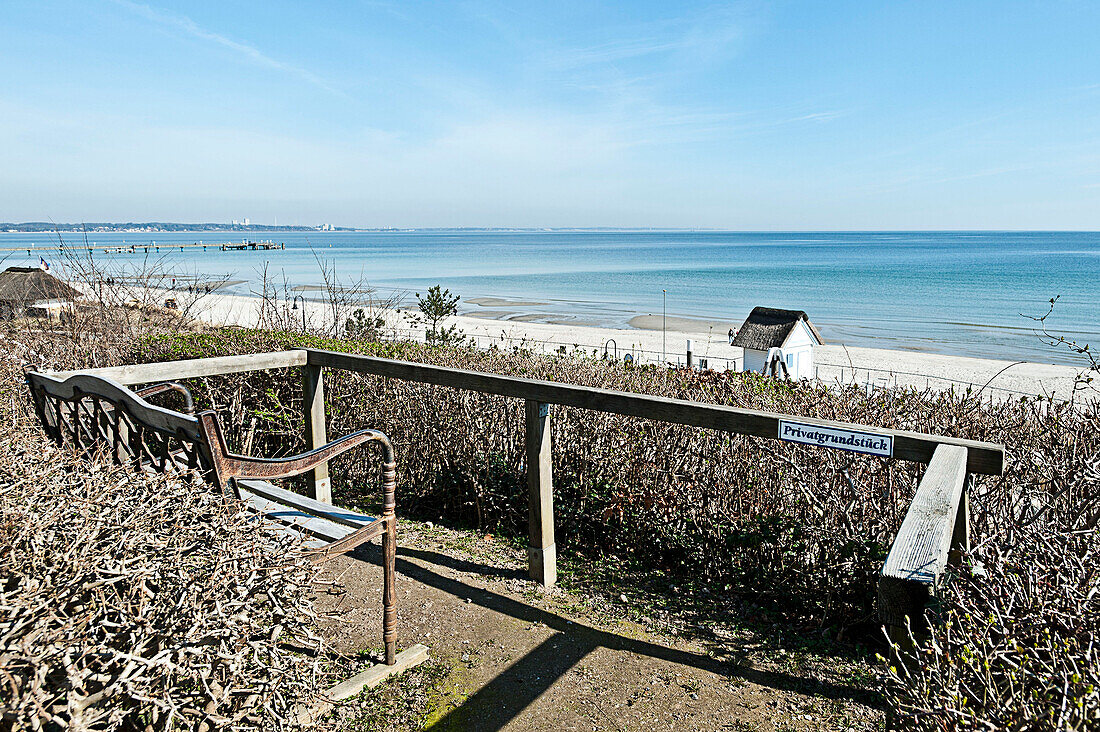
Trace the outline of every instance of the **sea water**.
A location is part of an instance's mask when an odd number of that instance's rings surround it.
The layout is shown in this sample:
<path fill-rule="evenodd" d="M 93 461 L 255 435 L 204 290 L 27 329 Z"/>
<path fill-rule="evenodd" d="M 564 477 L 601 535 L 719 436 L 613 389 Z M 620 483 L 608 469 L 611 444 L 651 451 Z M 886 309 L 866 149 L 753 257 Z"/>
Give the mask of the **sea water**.
<path fill-rule="evenodd" d="M 114 272 L 142 268 L 244 281 L 225 290 L 235 294 L 255 294 L 262 271 L 314 298 L 324 265 L 346 287 L 367 284 L 382 292 L 415 293 L 437 283 L 468 299 L 489 296 L 529 304 L 467 309 L 496 312 L 507 317 L 625 327 L 635 315 L 661 314 L 737 324 L 756 305 L 805 310 L 829 343 L 1045 362 L 1076 362 L 1066 349 L 1053 349 L 1039 339 L 1036 318 L 1047 312 L 1050 298 L 1060 298 L 1045 325 L 1051 335 L 1100 344 L 1100 233 L 1064 232 L 755 233 L 707 231 L 554 231 L 452 230 L 447 231 L 253 232 L 247 237 L 285 243 L 285 250 L 221 252 L 216 245 L 242 241 L 241 233 L 89 233 L 95 260 Z M 60 264 L 56 234 L 0 234 L 0 247 L 35 249 L 8 252 L 4 266 L 37 264 L 40 256 Z M 136 254 L 103 253 L 103 247 L 138 246 Z M 83 235 L 61 234 L 67 245 L 83 245 Z M 172 250 L 170 246 L 200 241 L 212 246 Z"/>

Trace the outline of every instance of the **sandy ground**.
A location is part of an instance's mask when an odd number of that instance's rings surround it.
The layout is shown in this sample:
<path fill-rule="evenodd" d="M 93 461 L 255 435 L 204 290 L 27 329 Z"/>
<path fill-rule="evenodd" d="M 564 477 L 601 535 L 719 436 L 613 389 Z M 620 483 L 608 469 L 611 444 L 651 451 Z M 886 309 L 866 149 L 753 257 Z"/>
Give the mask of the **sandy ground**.
<path fill-rule="evenodd" d="M 639 621 L 639 608 L 624 595 L 605 597 L 576 589 L 540 588 L 527 581 L 522 550 L 477 534 L 402 519 L 397 560 L 398 647 L 424 643 L 433 659 L 447 666 L 446 678 L 432 693 L 435 702 L 426 727 L 436 731 L 520 732 L 612 730 L 869 730 L 881 727 L 882 715 L 862 678 L 869 671 L 864 660 L 807 654 L 797 647 L 773 647 L 774 639 L 745 630 L 741 617 L 709 618 L 697 626 L 674 617 Z M 371 544 L 354 555 L 333 560 L 324 569 L 334 580 L 317 605 L 327 619 L 323 635 L 345 654 L 380 648 L 380 550 Z M 354 700 L 341 714 L 347 721 L 357 718 Z"/>
<path fill-rule="evenodd" d="M 734 324 L 670 317 L 663 332 L 660 316 L 638 316 L 631 321 L 633 329 L 614 329 L 571 323 L 566 319 L 558 323 L 528 322 L 505 309 L 515 302 L 494 298 L 480 298 L 469 302 L 478 306 L 477 315 L 462 314 L 453 321 L 481 347 L 507 347 L 522 346 L 546 352 L 584 350 L 593 354 L 630 355 L 638 362 L 684 364 L 689 340 L 695 359 L 705 359 L 710 369 L 739 369 L 743 363 L 743 351 L 728 344 L 728 329 Z M 1005 361 L 896 350 L 829 345 L 816 348 L 816 377 L 829 383 L 851 383 L 965 391 L 968 387 L 994 399 L 1024 395 L 1049 395 L 1068 400 L 1080 369 L 1063 365 Z M 197 317 L 218 325 L 257 325 L 261 301 L 251 297 L 221 294 L 204 295 L 192 308 Z M 303 312 L 308 326 L 318 326 L 332 320 L 322 303 L 308 302 L 303 306 L 300 299 L 298 311 L 283 305 L 279 315 L 285 327 L 297 327 Z M 386 326 L 403 337 L 423 338 L 423 328 L 413 328 L 402 313 L 389 313 Z"/>
<path fill-rule="evenodd" d="M 1058 399 L 1069 399 L 1073 393 L 1074 379 L 1082 370 L 1064 365 L 1006 361 L 905 351 L 829 345 L 818 348 L 815 359 L 818 378 L 828 381 L 867 383 L 879 385 L 897 385 L 936 389 L 963 391 L 969 388 L 994 398 L 1027 395 L 1053 396 Z"/>

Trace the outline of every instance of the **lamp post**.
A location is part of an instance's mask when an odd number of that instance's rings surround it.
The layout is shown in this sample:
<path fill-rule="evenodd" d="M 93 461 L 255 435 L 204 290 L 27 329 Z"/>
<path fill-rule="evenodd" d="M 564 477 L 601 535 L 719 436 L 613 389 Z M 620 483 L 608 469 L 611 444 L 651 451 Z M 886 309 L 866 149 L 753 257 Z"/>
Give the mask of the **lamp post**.
<path fill-rule="evenodd" d="M 662 289 L 662 360 L 667 363 L 667 351 L 666 347 L 667 331 L 666 327 L 667 309 L 667 289 Z"/>
<path fill-rule="evenodd" d="M 293 297 L 292 306 L 292 310 L 298 310 L 298 300 L 302 300 L 302 332 L 305 333 L 306 329 L 306 319 L 305 298 L 301 295 L 297 295 Z"/>

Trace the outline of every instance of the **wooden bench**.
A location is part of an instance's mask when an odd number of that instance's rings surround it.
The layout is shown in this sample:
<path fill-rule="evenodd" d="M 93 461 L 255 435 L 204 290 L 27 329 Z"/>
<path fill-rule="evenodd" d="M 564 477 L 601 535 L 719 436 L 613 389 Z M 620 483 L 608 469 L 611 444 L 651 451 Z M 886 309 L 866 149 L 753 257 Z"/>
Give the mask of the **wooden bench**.
<path fill-rule="evenodd" d="M 396 527 L 395 505 L 396 465 L 393 447 L 384 433 L 369 429 L 355 432 L 303 454 L 284 458 L 266 459 L 234 454 L 228 449 L 218 417 L 210 410 L 194 415 L 190 392 L 178 383 L 163 383 L 132 391 L 112 379 L 78 372 L 63 379 L 33 371 L 25 373 L 36 413 L 47 435 L 59 444 L 70 445 L 86 456 L 106 456 L 116 462 L 162 473 L 195 474 L 238 499 L 272 527 L 303 539 L 306 554 L 315 562 L 324 561 L 380 537 L 383 544 L 383 639 L 386 665 L 398 671 L 425 660 L 427 648 L 417 645 L 400 654 L 396 654 L 396 604 L 395 583 Z M 305 474 L 344 452 L 367 443 L 378 443 L 382 452 L 383 509 L 380 518 L 350 511 L 280 488 L 268 481 Z M 185 403 L 181 412 L 148 402 L 149 398 L 177 392 Z M 347 681 L 330 691 L 347 696 Z M 369 684 L 380 676 L 377 672 L 363 682 Z"/>

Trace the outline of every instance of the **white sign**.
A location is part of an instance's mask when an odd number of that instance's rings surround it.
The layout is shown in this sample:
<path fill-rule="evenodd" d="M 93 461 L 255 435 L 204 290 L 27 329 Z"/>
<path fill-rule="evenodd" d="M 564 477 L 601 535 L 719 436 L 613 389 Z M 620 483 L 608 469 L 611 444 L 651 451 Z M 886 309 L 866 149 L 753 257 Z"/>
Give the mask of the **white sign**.
<path fill-rule="evenodd" d="M 893 449 L 893 436 L 860 431 L 835 428 L 780 420 L 778 437 L 782 440 L 804 444 L 819 446 L 887 457 L 891 457 Z"/>

